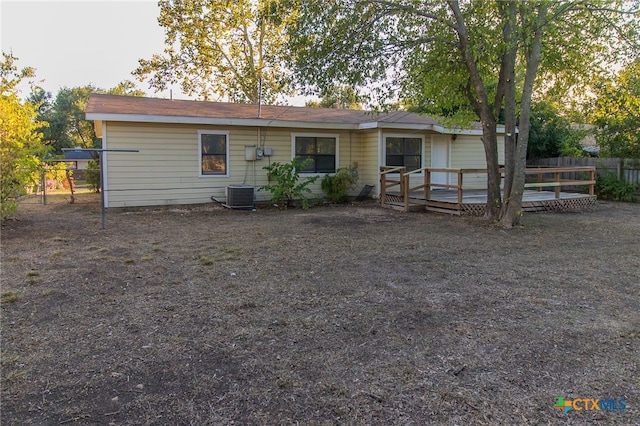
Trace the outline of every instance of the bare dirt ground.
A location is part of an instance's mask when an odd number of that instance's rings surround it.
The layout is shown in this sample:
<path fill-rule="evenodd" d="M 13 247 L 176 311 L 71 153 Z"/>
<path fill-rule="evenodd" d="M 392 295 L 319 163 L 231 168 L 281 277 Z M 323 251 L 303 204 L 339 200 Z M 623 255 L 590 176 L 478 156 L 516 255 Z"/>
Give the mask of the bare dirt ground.
<path fill-rule="evenodd" d="M 19 220 L 6 222 L 2 229 L 2 425 L 56 425 L 319 424 L 324 425 L 417 424 L 469 425 L 496 424 L 640 424 L 640 205 L 600 202 L 593 212 L 574 214 L 527 214 L 524 228 L 505 232 L 477 220 L 430 213 L 398 213 L 370 203 L 302 210 L 231 211 L 211 206 L 107 212 L 107 229 L 101 230 L 97 195 L 81 195 L 73 206 L 64 202 L 64 196 L 50 197 L 51 205 L 21 205 Z M 572 410 L 566 413 L 554 408 L 558 398 L 615 399 L 617 410 Z"/>

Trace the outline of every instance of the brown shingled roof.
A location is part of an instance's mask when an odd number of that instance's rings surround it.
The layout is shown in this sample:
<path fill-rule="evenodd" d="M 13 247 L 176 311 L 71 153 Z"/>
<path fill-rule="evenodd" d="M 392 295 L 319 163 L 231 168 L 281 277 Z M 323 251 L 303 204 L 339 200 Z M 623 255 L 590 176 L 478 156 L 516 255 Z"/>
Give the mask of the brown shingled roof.
<path fill-rule="evenodd" d="M 171 117 L 181 117 L 223 119 L 255 119 L 313 123 L 334 124 L 349 124 L 358 125 L 364 123 L 375 122 L 413 124 L 422 126 L 438 124 L 434 119 L 413 113 L 405 112 L 374 113 L 367 111 L 348 110 L 287 106 L 279 106 L 263 105 L 258 117 L 258 106 L 254 104 L 245 104 L 181 100 L 96 94 L 91 94 L 85 114 L 105 114 Z"/>

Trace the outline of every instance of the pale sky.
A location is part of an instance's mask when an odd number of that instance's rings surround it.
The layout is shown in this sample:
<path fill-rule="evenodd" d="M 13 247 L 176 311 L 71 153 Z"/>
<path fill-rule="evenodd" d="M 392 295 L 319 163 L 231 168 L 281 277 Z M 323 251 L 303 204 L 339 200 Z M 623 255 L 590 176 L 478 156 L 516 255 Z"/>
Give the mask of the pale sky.
<path fill-rule="evenodd" d="M 90 84 L 105 89 L 114 87 L 123 80 L 132 80 L 151 97 L 169 97 L 169 91 L 156 93 L 144 82 L 139 82 L 130 74 L 138 65 L 138 59 L 148 59 L 155 53 L 162 53 L 164 46 L 164 30 L 157 22 L 159 11 L 156 0 L 134 0 L 128 1 L 100 0 L 64 1 L 0 0 L 1 40 L 2 52 L 12 52 L 18 59 L 18 68 L 29 66 L 36 69 L 36 80 L 45 80 L 39 84 L 55 96 L 61 87 L 76 87 Z M 186 95 L 174 88 L 173 98 L 187 99 Z M 24 97 L 28 96 L 29 88 L 25 85 L 19 94 Z"/>

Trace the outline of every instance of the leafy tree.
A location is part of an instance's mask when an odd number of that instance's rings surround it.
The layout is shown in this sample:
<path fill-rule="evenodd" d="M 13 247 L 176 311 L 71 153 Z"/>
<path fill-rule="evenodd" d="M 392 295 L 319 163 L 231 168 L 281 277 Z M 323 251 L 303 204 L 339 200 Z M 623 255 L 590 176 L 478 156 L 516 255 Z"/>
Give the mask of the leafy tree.
<path fill-rule="evenodd" d="M 90 148 L 99 147 L 99 140 L 95 134 L 93 123 L 85 119 L 85 110 L 90 94 L 99 91 L 95 86 L 89 85 L 80 87 L 70 88 L 64 87 L 59 90 L 55 98 L 45 110 L 41 112 L 40 120 L 48 123 L 48 130 L 43 131 L 45 143 L 52 146 L 56 154 L 62 154 L 62 148 L 70 148 L 75 147 Z"/>
<path fill-rule="evenodd" d="M 571 122 L 566 118 L 561 115 L 557 108 L 550 103 L 545 101 L 541 101 L 533 104 L 531 108 L 531 126 L 529 134 L 529 139 L 527 155 L 527 159 L 549 158 L 561 156 L 570 156 L 575 157 L 584 156 L 584 152 L 582 148 L 581 142 L 588 134 L 587 130 L 576 129 L 571 126 Z"/>
<path fill-rule="evenodd" d="M 297 67 L 296 77 L 301 83 L 321 89 L 340 83 L 358 87 L 375 85 L 404 95 L 413 94 L 410 104 L 432 106 L 460 117 L 473 113 L 482 125 L 482 138 L 488 170 L 487 216 L 508 228 L 520 222 L 532 98 L 535 89 L 568 86 L 577 79 L 569 77 L 592 72 L 605 53 L 626 54 L 621 47 L 638 44 L 638 11 L 622 10 L 629 4 L 622 0 L 610 0 L 592 4 L 587 2 L 542 0 L 537 2 L 472 0 L 463 2 L 432 0 L 418 2 L 407 0 L 309 0 L 293 2 L 298 18 L 295 25 L 290 26 L 292 57 Z M 505 126 L 505 159 L 504 200 L 501 195 L 496 126 L 503 117 Z M 515 131 L 517 125 L 520 133 L 516 144 Z"/>
<path fill-rule="evenodd" d="M 334 85 L 334 86 L 322 92 L 319 101 L 306 101 L 306 107 L 329 108 L 342 109 L 361 110 L 362 108 L 361 102 L 363 98 L 353 87 Z"/>
<path fill-rule="evenodd" d="M 142 59 L 133 74 L 143 81 L 147 78 L 151 87 L 159 91 L 167 88 L 169 84 L 179 84 L 186 94 L 204 99 L 224 97 L 234 102 L 257 103 L 261 100 L 265 103 L 273 103 L 279 94 L 289 94 L 287 84 L 288 76 L 281 62 L 285 28 L 291 17 L 278 13 L 278 0 L 161 0 L 159 23 L 165 30 L 165 48 L 162 55 L 156 54 L 150 59 Z"/>
<path fill-rule="evenodd" d="M 100 139 L 96 137 L 93 122 L 85 119 L 85 111 L 89 96 L 93 93 L 103 93 L 132 96 L 145 96 L 144 92 L 136 88 L 133 82 L 126 80 L 119 83 L 116 87 L 106 90 L 90 85 L 71 88 L 64 87 L 59 90 L 54 100 L 50 93 L 38 88 L 32 92 L 28 99 L 33 104 L 38 106 L 38 120 L 46 125 L 39 129 L 43 134 L 44 143 L 51 146 L 55 154 L 61 155 L 63 148 L 81 147 L 86 148 L 97 148 L 101 145 Z"/>
<path fill-rule="evenodd" d="M 147 94 L 136 87 L 135 83 L 129 80 L 125 80 L 117 84 L 117 86 L 106 91 L 107 94 L 126 96 L 132 96 L 143 97 Z M 102 92 L 102 90 L 99 91 Z"/>
<path fill-rule="evenodd" d="M 640 59 L 637 59 L 624 68 L 611 80 L 602 79 L 595 87 L 596 98 L 594 102 L 592 114 L 594 123 L 598 126 L 597 140 L 601 148 L 601 155 L 610 157 L 631 158 L 640 158 Z"/>
<path fill-rule="evenodd" d="M 39 156 L 44 155 L 46 151 L 41 143 L 41 135 L 37 130 L 39 126 L 36 120 L 36 107 L 30 103 L 21 101 L 16 88 L 24 79 L 33 77 L 35 73 L 33 68 L 24 68 L 19 70 L 16 64 L 17 60 L 12 54 L 3 53 L 3 60 L 0 66 L 0 162 L 0 218 L 4 219 L 13 214 L 16 208 L 15 199 L 24 193 L 27 186 L 35 184 L 34 176 L 38 175 L 40 163 Z"/>

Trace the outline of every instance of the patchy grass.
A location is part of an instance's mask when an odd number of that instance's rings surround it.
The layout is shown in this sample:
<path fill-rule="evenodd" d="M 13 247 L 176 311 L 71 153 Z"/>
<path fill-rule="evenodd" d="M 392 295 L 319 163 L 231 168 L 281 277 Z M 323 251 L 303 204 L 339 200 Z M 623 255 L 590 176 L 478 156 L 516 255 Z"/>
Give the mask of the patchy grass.
<path fill-rule="evenodd" d="M 50 260 L 54 261 L 57 259 L 58 259 L 63 256 L 64 252 L 65 254 L 64 250 L 54 250 L 50 255 Z"/>
<path fill-rule="evenodd" d="M 2 278 L 3 372 L 12 378 L 3 382 L 1 424 L 297 424 L 532 424 L 637 424 L 640 417 L 640 205 L 600 203 L 594 212 L 579 214 L 532 214 L 525 217 L 526 227 L 505 232 L 474 219 L 422 213 L 404 214 L 382 209 L 372 203 L 302 210 L 231 211 L 209 206 L 175 209 L 145 209 L 108 212 L 107 229 L 100 230 L 99 194 L 92 203 L 20 206 L 20 220 L 6 223 L 3 231 L 3 273 Z M 625 399 L 627 410 L 561 412 L 554 407 L 558 398 Z M 46 286 L 20 286 L 36 265 L 45 277 Z M 59 235 L 65 235 L 75 255 L 54 257 L 46 255 L 60 249 Z M 5 302 L 5 294 L 19 295 L 20 303 Z M 13 354 L 30 354 L 27 361 Z"/>
<path fill-rule="evenodd" d="M 0 295 L 0 302 L 4 304 L 7 304 L 17 302 L 20 298 L 20 294 L 16 291 L 3 291 Z"/>

